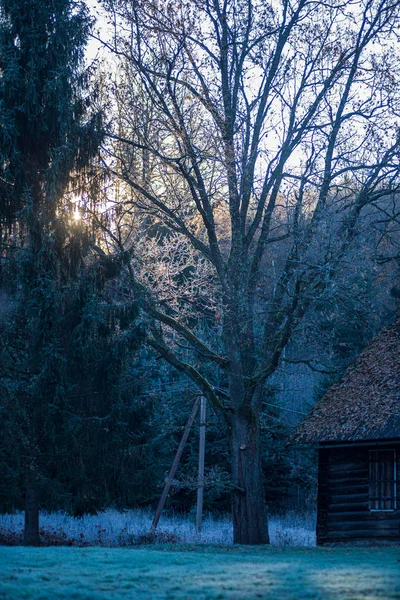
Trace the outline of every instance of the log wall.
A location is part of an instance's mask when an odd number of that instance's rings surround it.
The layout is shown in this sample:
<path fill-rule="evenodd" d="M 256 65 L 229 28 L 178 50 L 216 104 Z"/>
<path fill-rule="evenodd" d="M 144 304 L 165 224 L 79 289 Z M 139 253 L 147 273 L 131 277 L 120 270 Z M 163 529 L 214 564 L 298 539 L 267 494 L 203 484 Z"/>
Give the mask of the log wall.
<path fill-rule="evenodd" d="M 317 541 L 319 545 L 332 542 L 388 540 L 400 542 L 400 441 L 386 446 L 354 446 L 331 448 L 320 448 L 319 454 Z M 369 507 L 369 450 L 396 448 L 397 462 L 397 507 L 395 511 L 371 511 Z"/>

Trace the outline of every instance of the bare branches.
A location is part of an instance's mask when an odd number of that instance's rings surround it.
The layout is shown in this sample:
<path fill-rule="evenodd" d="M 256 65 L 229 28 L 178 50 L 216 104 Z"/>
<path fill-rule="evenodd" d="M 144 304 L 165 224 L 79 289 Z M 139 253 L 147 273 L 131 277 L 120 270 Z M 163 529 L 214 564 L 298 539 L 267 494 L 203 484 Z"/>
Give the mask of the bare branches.
<path fill-rule="evenodd" d="M 209 399 L 213 407 L 225 418 L 227 418 L 227 414 L 223 405 L 212 387 L 206 378 L 196 369 L 192 365 L 181 360 L 178 357 L 164 341 L 162 335 L 155 326 L 152 329 L 152 336 L 148 341 L 149 345 L 153 347 L 165 360 L 179 371 L 185 373 L 193 382 L 197 384 L 202 393 Z"/>
<path fill-rule="evenodd" d="M 194 253 L 187 254 L 200 282 L 213 270 L 214 299 L 206 305 L 189 300 L 188 285 L 165 277 L 165 292 L 154 283 L 154 295 L 159 301 L 148 312 L 153 318 L 180 335 L 198 355 L 211 360 L 228 374 L 233 372 L 244 380 L 262 379 L 273 373 L 302 318 L 339 268 L 357 235 L 362 211 L 394 193 L 400 185 L 399 138 L 396 130 L 400 104 L 400 71 L 395 42 L 399 24 L 399 0 L 361 0 L 338 3 L 283 0 L 270 6 L 256 0 L 193 0 L 175 7 L 168 0 L 155 4 L 139 0 L 133 4 L 121 0 L 114 14 L 118 26 L 113 43 L 116 55 L 122 58 L 113 90 L 118 101 L 118 116 L 108 136 L 115 143 L 107 149 L 108 170 L 125 184 L 124 210 L 145 214 L 145 231 L 165 226 L 164 236 L 187 241 Z M 132 267 L 141 272 L 152 256 L 152 245 L 141 244 L 142 266 L 132 260 Z M 207 333 L 214 341 L 205 344 L 195 330 L 201 317 L 207 324 Z M 149 267 L 149 277 L 141 280 L 143 287 L 151 287 L 155 270 Z M 191 305 L 194 326 L 184 316 Z M 209 350 L 223 344 L 223 353 Z"/>
<path fill-rule="evenodd" d="M 223 368 L 227 368 L 229 365 L 229 361 L 223 357 L 219 356 L 213 352 L 204 344 L 186 327 L 173 318 L 150 306 L 146 307 L 146 311 L 157 320 L 167 325 L 180 334 L 192 345 L 193 349 L 197 351 L 203 358 L 212 361 Z"/>

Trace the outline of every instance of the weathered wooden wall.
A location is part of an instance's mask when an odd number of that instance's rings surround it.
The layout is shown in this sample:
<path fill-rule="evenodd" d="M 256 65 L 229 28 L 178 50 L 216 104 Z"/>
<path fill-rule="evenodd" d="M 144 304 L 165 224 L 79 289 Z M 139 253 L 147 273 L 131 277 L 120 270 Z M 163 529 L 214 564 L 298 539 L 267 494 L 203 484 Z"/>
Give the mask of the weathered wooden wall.
<path fill-rule="evenodd" d="M 399 494 L 400 482 L 397 483 L 397 509 L 392 512 L 371 512 L 369 508 L 369 451 L 378 447 L 372 446 L 355 446 L 332 448 L 320 448 L 319 455 L 318 501 L 317 532 L 317 544 L 334 542 L 381 540 L 400 541 L 400 498 Z M 397 481 L 400 474 L 400 443 L 380 447 L 390 449 L 397 448 Z"/>

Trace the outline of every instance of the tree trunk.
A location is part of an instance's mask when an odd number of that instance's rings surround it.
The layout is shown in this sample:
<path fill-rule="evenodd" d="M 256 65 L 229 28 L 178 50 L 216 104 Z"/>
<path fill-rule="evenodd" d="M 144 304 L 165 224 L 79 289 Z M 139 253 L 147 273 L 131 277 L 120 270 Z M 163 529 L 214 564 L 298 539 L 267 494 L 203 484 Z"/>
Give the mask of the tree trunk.
<path fill-rule="evenodd" d="M 26 477 L 25 504 L 25 513 L 24 536 L 24 545 L 29 546 L 38 546 L 40 543 L 39 528 L 39 505 L 38 492 L 34 474 L 29 473 Z"/>
<path fill-rule="evenodd" d="M 259 421 L 249 408 L 247 415 L 240 411 L 235 411 L 232 417 L 231 443 L 233 488 L 232 499 L 232 507 L 234 543 L 251 545 L 256 544 L 269 544 L 268 525 L 263 485 L 262 464 L 261 460 L 262 454 L 260 428 Z"/>

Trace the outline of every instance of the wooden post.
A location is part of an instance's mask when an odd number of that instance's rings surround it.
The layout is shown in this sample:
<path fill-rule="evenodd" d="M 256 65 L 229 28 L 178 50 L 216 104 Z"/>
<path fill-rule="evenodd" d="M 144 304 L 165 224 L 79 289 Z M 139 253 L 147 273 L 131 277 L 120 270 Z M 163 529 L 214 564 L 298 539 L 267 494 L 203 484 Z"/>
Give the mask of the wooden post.
<path fill-rule="evenodd" d="M 181 458 L 191 427 L 196 416 L 200 400 L 200 396 L 198 396 L 195 401 L 191 414 L 185 427 L 183 435 L 168 477 L 165 484 L 164 489 L 157 508 L 152 524 L 151 530 L 153 533 L 156 529 L 162 513 L 170 487 Z"/>
<path fill-rule="evenodd" d="M 206 399 L 203 395 L 201 398 L 200 419 L 199 453 L 198 481 L 197 500 L 196 523 L 196 529 L 198 534 L 200 534 L 202 525 L 204 489 L 204 475 L 205 453 L 206 418 Z"/>

